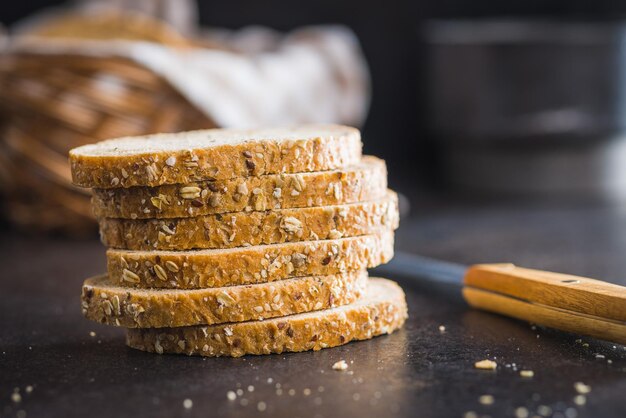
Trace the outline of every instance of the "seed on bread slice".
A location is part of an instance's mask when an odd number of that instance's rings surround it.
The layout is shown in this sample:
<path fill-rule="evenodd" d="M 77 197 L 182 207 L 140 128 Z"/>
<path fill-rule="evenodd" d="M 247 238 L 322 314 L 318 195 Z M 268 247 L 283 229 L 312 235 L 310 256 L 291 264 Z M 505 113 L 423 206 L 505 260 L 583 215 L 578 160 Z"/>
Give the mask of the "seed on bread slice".
<path fill-rule="evenodd" d="M 154 328 L 212 324 L 253 320 L 258 320 L 328 308 L 353 302 L 361 296 L 367 284 L 367 273 L 363 271 L 334 275 L 296 278 L 260 284 L 189 290 L 167 289 L 139 289 L 122 287 L 110 280 L 106 275 L 88 279 L 84 282 L 82 292 L 82 312 L 89 319 L 105 324 L 131 328 Z"/>
<path fill-rule="evenodd" d="M 175 251 L 135 251 L 108 249 L 107 254 L 108 276 L 112 282 L 121 286 L 141 288 L 161 288 L 186 289 L 231 286 L 271 282 L 293 277 L 329 275 L 372 268 L 389 261 L 393 256 L 393 231 L 387 230 L 378 234 L 366 235 L 329 240 L 307 241 L 225 249 Z"/>
<path fill-rule="evenodd" d="M 399 221 L 397 194 L 389 190 L 384 198 L 372 201 L 330 206 L 216 214 L 187 218 L 137 220 L 104 218 L 100 220 L 100 232 L 103 243 L 109 247 L 132 250 L 177 250 L 231 248 L 244 246 L 325 239 L 335 239 L 343 237 L 378 233 L 383 230 L 396 229 Z"/>
<path fill-rule="evenodd" d="M 259 321 L 254 321 L 208 326 L 199 326 L 159 329 L 128 329 L 126 339 L 127 345 L 140 350 L 162 354 L 171 353 L 214 357 L 223 356 L 237 357 L 248 354 L 264 354 L 315 350 L 342 345 L 354 340 L 366 340 L 378 335 L 391 333 L 402 326 L 408 316 L 404 292 L 396 283 L 385 279 L 371 278 L 362 298 L 350 304 L 324 310 Z"/>
<path fill-rule="evenodd" d="M 256 177 L 241 177 L 230 179 L 146 187 L 117 188 L 109 189 L 94 189 L 92 201 L 94 212 L 97 217 L 137 219 L 190 217 L 209 214 L 256 210 L 257 211 L 276 209 L 333 205 L 372 200 L 384 197 L 387 189 L 387 173 L 384 160 L 366 155 L 358 164 L 335 170 L 309 173 L 269 174 Z"/>
<path fill-rule="evenodd" d="M 70 161 L 73 181 L 76 186 L 98 188 L 109 188 L 139 186 L 155 186 L 163 184 L 183 184 L 198 181 L 234 178 L 276 173 L 294 173 L 330 170 L 358 163 L 361 157 L 361 146 L 360 134 L 357 129 L 338 125 L 306 125 L 290 128 L 240 130 L 234 129 L 216 129 L 112 139 L 76 148 L 70 151 Z"/>

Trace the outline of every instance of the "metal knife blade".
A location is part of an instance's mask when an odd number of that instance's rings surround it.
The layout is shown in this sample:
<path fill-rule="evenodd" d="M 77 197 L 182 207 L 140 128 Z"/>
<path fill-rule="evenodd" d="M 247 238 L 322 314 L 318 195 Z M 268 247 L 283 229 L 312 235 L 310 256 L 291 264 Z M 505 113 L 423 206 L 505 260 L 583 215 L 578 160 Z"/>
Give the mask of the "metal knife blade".
<path fill-rule="evenodd" d="M 396 252 L 392 260 L 386 264 L 380 266 L 372 271 L 376 274 L 398 276 L 415 280 L 426 281 L 455 286 L 461 289 L 468 266 L 451 262 L 443 261 L 418 255 L 405 252 Z"/>

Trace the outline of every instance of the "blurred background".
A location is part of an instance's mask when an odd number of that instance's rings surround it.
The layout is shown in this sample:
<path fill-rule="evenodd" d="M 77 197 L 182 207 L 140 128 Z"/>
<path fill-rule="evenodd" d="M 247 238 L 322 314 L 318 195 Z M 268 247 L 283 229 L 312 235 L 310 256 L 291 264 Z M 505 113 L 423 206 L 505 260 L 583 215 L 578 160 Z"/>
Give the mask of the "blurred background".
<path fill-rule="evenodd" d="M 0 112 L 2 135 L 0 162 L 5 227 L 16 224 L 24 230 L 80 235 L 93 233 L 86 195 L 68 186 L 64 152 L 77 144 L 122 134 L 244 124 L 319 121 L 353 124 L 362 128 L 365 152 L 387 159 L 391 186 L 407 195 L 414 210 L 439 200 L 492 202 L 504 199 L 525 204 L 575 205 L 599 202 L 620 205 L 626 196 L 626 142 L 623 137 L 626 113 L 626 35 L 620 19 L 626 12 L 626 3 L 610 1 L 484 1 L 441 0 L 377 2 L 344 0 L 307 2 L 231 0 L 227 2 L 170 0 L 103 1 L 82 2 L 132 9 L 132 17 L 87 22 L 66 17 L 42 23 L 37 18 L 45 8 L 63 6 L 66 12 L 81 2 L 30 0 L 0 3 L 5 48 L 0 61 Z M 201 49 L 226 53 L 196 60 L 212 81 L 225 76 L 207 68 L 216 61 L 229 63 L 227 53 L 248 59 L 267 52 L 267 68 L 289 62 L 302 78 L 299 86 L 280 86 L 280 77 L 263 77 L 283 89 L 275 109 L 284 109 L 285 119 L 278 119 L 255 108 L 248 120 L 236 118 L 255 96 L 249 92 L 223 91 L 228 99 L 244 98 L 227 112 L 212 111 L 215 103 L 195 103 L 184 83 L 168 72 L 171 68 L 152 59 L 128 60 L 131 52 L 119 50 L 91 54 L 89 44 L 54 49 L 40 40 L 54 37 L 111 41 L 118 38 L 154 42 L 170 50 Z M 309 64 L 328 69 L 327 79 L 308 75 L 293 52 L 306 50 Z M 302 27 L 340 24 L 357 36 L 338 28 L 303 31 Z M 310 103 L 290 115 L 293 100 Z M 136 17 L 138 12 L 150 15 L 150 22 Z M 249 26 L 272 28 L 273 33 Z M 124 118 L 115 115 L 123 107 Z"/>

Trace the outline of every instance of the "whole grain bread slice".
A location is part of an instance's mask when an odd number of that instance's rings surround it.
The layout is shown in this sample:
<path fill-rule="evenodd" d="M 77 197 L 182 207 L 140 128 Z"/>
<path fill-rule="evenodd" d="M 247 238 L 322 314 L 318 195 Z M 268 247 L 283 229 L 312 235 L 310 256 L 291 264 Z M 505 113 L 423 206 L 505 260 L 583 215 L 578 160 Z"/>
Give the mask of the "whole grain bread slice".
<path fill-rule="evenodd" d="M 108 188 L 139 186 L 155 186 L 163 184 L 182 184 L 198 181 L 262 175 L 270 173 L 292 173 L 330 170 L 358 163 L 361 156 L 361 143 L 359 130 L 339 125 L 306 125 L 290 128 L 244 130 L 219 129 L 119 138 L 79 147 L 69 151 L 73 182 L 80 187 Z"/>
<path fill-rule="evenodd" d="M 237 357 L 248 354 L 254 355 L 315 350 L 342 345 L 354 340 L 366 340 L 378 335 L 391 333 L 402 326 L 408 315 L 404 292 L 396 283 L 386 279 L 372 278 L 363 297 L 351 304 L 324 310 L 265 320 L 208 326 L 197 326 L 178 328 L 154 329 L 128 329 L 126 339 L 127 345 L 140 350 L 162 354 L 169 353 L 206 356 L 210 357 L 227 356 Z"/>
<path fill-rule="evenodd" d="M 140 187 L 105 189 L 94 189 L 92 202 L 94 211 L 97 217 L 137 219 L 148 218 L 167 218 L 190 217 L 209 214 L 254 210 L 259 211 L 271 209 L 323 206 L 373 200 L 384 197 L 387 189 L 387 172 L 384 160 L 366 155 L 358 164 L 336 170 L 308 173 L 282 174 L 269 174 L 256 177 L 241 177 L 229 179 L 179 184 L 170 184 L 153 187 Z"/>
<path fill-rule="evenodd" d="M 106 275 L 88 279 L 84 283 L 82 291 L 82 312 L 87 318 L 101 323 L 131 328 L 149 328 L 174 327 L 257 320 L 329 308 L 353 302 L 361 296 L 367 284 L 367 274 L 364 270 L 335 275 L 294 278 L 275 282 L 250 285 L 188 290 L 156 289 L 138 289 L 122 287 L 110 280 Z"/>
<path fill-rule="evenodd" d="M 393 257 L 393 232 L 389 230 L 378 234 L 366 235 L 329 240 L 307 241 L 225 249 L 176 251 L 135 251 L 111 249 L 107 251 L 108 276 L 113 283 L 122 286 L 141 288 L 152 288 L 191 289 L 230 286 L 271 282 L 293 277 L 330 275 L 371 268 L 387 262 Z"/>
<path fill-rule="evenodd" d="M 331 239 L 377 233 L 381 231 L 397 228 L 399 220 L 397 195 L 389 190 L 384 198 L 372 201 L 320 207 L 302 208 L 206 215 L 190 218 L 156 219 L 145 220 L 115 219 L 108 218 L 100 219 L 100 232 L 103 243 L 109 247 L 132 250 L 177 250 L 231 248 L 244 246 L 325 239 Z"/>

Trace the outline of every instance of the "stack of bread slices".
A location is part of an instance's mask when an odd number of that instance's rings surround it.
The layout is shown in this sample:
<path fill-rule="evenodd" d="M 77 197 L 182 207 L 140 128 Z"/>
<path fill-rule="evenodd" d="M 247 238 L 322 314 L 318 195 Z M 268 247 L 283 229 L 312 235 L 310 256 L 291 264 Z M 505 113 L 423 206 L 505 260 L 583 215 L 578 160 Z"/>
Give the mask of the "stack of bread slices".
<path fill-rule="evenodd" d="M 85 280 L 82 292 L 82 311 L 87 318 L 105 324 L 127 328 L 127 345 L 145 351 L 210 356 L 236 356 L 322 349 L 391 332 L 401 327 L 408 315 L 403 290 L 392 281 L 368 277 L 366 269 L 387 262 L 393 255 L 393 234 L 399 219 L 396 194 L 388 189 L 385 161 L 362 154 L 359 130 L 330 124 L 283 129 L 241 130 L 209 130 L 115 139 L 77 148 L 69 152 L 74 184 L 93 188 L 93 208 L 99 220 L 102 241 L 107 247 L 108 274 Z"/>

